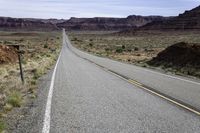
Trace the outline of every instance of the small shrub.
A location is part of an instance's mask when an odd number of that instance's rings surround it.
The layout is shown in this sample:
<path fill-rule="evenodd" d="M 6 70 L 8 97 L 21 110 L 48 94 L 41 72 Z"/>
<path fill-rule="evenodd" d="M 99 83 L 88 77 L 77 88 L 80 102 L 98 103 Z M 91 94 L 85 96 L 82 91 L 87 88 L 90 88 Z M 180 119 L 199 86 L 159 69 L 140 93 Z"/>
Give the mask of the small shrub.
<path fill-rule="evenodd" d="M 35 69 L 33 72 L 33 79 L 37 80 L 43 73 L 42 70 Z"/>
<path fill-rule="evenodd" d="M 38 77 L 37 69 L 34 69 L 30 71 L 33 73 L 33 79 L 38 79 L 39 75 Z"/>
<path fill-rule="evenodd" d="M 92 47 L 93 47 L 93 43 L 89 43 L 89 46 Z"/>
<path fill-rule="evenodd" d="M 16 91 L 14 91 L 8 96 L 7 103 L 12 105 L 14 107 L 20 107 L 22 103 L 22 97 L 20 93 Z"/>
<path fill-rule="evenodd" d="M 32 80 L 30 83 L 32 84 L 30 85 L 36 85 L 37 81 L 36 83 L 36 80 Z"/>
<path fill-rule="evenodd" d="M 74 41 L 78 41 L 78 39 L 76 37 L 72 40 Z"/>
<path fill-rule="evenodd" d="M 46 44 L 42 47 L 47 48 L 48 48 L 48 45 Z"/>
<path fill-rule="evenodd" d="M 141 64 L 141 66 L 146 68 L 147 67 L 149 66 L 146 64 Z"/>
<path fill-rule="evenodd" d="M 125 49 L 126 48 L 125 45 L 122 45 L 122 49 Z"/>
<path fill-rule="evenodd" d="M 134 51 L 139 51 L 139 49 L 140 48 L 136 47 L 135 46 Z"/>
<path fill-rule="evenodd" d="M 124 51 L 120 48 L 118 48 L 117 50 L 116 48 L 116 53 L 122 53 Z"/>
<path fill-rule="evenodd" d="M 105 52 L 106 50 L 107 52 L 111 50 L 109 48 L 105 48 Z"/>
<path fill-rule="evenodd" d="M 6 124 L 2 121 L 0 121 L 0 133 L 1 133 L 5 130 L 6 126 Z"/>
<path fill-rule="evenodd" d="M 19 42 L 23 42 L 24 40 L 22 37 L 19 41 Z"/>
<path fill-rule="evenodd" d="M 45 56 L 47 57 L 51 57 L 51 54 L 48 53 L 47 52 Z"/>
<path fill-rule="evenodd" d="M 188 75 L 195 75 L 196 74 L 196 70 L 192 68 L 188 69 L 188 73 L 187 71 Z"/>
<path fill-rule="evenodd" d="M 130 49 L 127 49 L 127 52 L 132 52 L 132 49 L 128 48 Z"/>
<path fill-rule="evenodd" d="M 12 44 L 12 42 L 10 41 L 4 41 L 3 44 Z"/>

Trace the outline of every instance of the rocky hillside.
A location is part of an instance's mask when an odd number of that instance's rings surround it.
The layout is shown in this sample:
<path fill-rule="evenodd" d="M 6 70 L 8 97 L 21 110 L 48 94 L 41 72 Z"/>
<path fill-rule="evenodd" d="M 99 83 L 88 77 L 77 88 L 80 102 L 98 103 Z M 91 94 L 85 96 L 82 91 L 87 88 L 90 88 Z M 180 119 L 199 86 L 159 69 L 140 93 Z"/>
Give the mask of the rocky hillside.
<path fill-rule="evenodd" d="M 168 19 L 168 17 L 156 16 L 142 16 L 133 15 L 129 16 L 126 18 L 127 22 L 137 26 L 138 27 L 144 26 L 145 25 L 154 21 L 160 21 Z"/>
<path fill-rule="evenodd" d="M 167 48 L 163 51 L 159 53 L 157 57 L 150 61 L 153 65 L 154 64 L 160 65 L 166 63 L 166 64 L 170 64 L 176 66 L 187 66 L 200 67 L 200 44 L 194 44 L 182 42 L 175 44 Z"/>
<path fill-rule="evenodd" d="M 140 28 L 140 30 L 200 30 L 200 6 L 197 7 L 189 11 L 185 11 L 184 13 L 179 15 L 179 16 L 172 18 L 168 20 L 156 21 L 149 23 L 146 25 Z"/>
<path fill-rule="evenodd" d="M 16 18 L 4 17 L 0 17 L 0 30 L 41 30 L 45 31 L 48 30 L 46 31 L 53 30 L 57 30 L 58 28 L 55 23 L 53 23 L 47 20 L 37 19 L 28 19 Z"/>
<path fill-rule="evenodd" d="M 61 28 L 65 28 L 68 30 L 122 30 L 139 27 L 156 20 L 162 20 L 166 18 L 159 16 L 146 16 L 148 17 L 141 16 L 131 15 L 133 16 L 129 16 L 126 18 L 107 18 L 103 17 L 87 18 L 74 18 L 74 17 L 62 23 L 57 24 L 57 26 Z"/>
<path fill-rule="evenodd" d="M 33 18 L 35 19 L 31 18 L 24 18 L 24 20 L 32 21 L 37 22 L 41 22 L 54 24 L 57 25 L 55 24 L 61 23 L 67 21 L 64 19 L 37 19 Z"/>
<path fill-rule="evenodd" d="M 150 61 L 148 63 L 149 65 L 156 66 L 160 66 L 163 68 L 171 68 L 175 69 L 180 72 L 185 74 L 200 77 L 200 44 L 198 43 L 190 43 L 180 42 L 169 47 L 162 51 L 154 58 Z"/>

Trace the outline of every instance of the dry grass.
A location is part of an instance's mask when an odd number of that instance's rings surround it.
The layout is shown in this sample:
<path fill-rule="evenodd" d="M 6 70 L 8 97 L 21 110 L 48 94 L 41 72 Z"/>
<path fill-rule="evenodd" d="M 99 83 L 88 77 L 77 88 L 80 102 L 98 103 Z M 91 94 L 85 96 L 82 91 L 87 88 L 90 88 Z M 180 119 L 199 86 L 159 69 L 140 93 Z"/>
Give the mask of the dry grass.
<path fill-rule="evenodd" d="M 11 92 L 7 99 L 7 103 L 13 106 L 14 107 L 20 107 L 22 105 L 22 101 L 23 101 L 21 93 L 18 91 L 15 91 Z"/>
<path fill-rule="evenodd" d="M 40 33 L 40 32 L 32 34 L 31 33 L 26 36 L 24 34 L 18 33 L 0 32 L 0 44 L 14 44 L 19 43 L 24 45 L 21 49 L 26 52 L 23 56 L 23 67 L 25 79 L 25 83 L 23 86 L 20 79 L 19 67 L 18 63 L 6 64 L 0 64 L 0 82 L 1 80 L 0 87 L 0 113 L 3 114 L 8 113 L 13 109 L 11 108 L 20 107 L 26 104 L 27 100 L 30 98 L 34 98 L 36 97 L 38 78 L 47 72 L 52 66 L 56 60 L 61 47 L 61 33 Z M 6 115 L 0 115 L 0 119 L 5 119 Z M 1 122 L 0 124 L 0 131 L 1 129 Z"/>
<path fill-rule="evenodd" d="M 0 122 L 0 133 L 1 133 L 5 130 L 6 126 L 5 122 L 1 121 Z"/>

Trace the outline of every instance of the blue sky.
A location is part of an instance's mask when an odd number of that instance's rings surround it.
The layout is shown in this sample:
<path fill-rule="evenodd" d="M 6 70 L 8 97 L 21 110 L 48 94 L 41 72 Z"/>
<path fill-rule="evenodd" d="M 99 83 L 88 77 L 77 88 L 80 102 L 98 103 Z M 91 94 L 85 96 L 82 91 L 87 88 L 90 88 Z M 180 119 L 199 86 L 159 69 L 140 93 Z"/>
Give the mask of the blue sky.
<path fill-rule="evenodd" d="M 154 15 L 173 16 L 177 15 L 185 11 L 185 10 L 189 10 L 199 5 L 200 5 L 200 0 L 0 0 L 0 16 L 18 17 L 33 18 L 62 18 L 67 19 L 71 17 L 125 17 L 132 14 L 141 15 Z"/>

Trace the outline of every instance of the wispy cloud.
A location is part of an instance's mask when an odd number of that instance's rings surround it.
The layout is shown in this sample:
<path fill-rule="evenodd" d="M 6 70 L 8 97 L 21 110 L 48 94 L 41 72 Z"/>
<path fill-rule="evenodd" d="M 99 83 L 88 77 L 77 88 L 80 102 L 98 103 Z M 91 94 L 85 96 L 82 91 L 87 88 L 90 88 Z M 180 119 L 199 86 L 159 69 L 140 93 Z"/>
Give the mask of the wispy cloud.
<path fill-rule="evenodd" d="M 108 16 L 115 17 L 124 17 L 128 15 L 134 14 L 145 15 L 156 15 L 173 16 L 178 14 L 186 10 L 193 8 L 199 4 L 200 4 L 200 0 L 147 0 L 149 1 L 143 0 L 105 0 L 19 0 L 0 0 L 0 16 L 22 17 L 49 18 L 61 18 L 78 17 L 90 17 L 101 16 L 110 17 Z"/>

